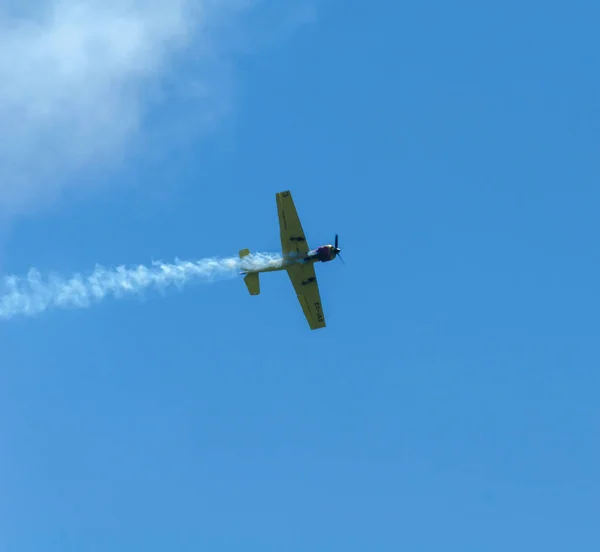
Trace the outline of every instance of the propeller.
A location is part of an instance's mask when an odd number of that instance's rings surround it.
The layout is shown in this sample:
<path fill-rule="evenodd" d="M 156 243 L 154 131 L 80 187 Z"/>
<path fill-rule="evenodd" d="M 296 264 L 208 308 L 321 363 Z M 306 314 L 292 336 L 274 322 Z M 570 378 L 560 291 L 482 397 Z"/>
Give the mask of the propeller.
<path fill-rule="evenodd" d="M 340 247 L 339 249 L 338 244 L 339 238 L 337 233 L 335 236 L 335 240 L 334 249 L 338 258 L 339 258 L 343 265 L 344 264 L 345 264 L 340 254 Z"/>

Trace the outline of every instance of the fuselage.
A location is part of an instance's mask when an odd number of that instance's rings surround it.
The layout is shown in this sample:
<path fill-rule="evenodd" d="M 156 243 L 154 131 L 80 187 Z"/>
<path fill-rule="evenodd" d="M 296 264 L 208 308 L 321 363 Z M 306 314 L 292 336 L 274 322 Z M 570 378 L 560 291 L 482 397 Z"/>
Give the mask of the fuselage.
<path fill-rule="evenodd" d="M 303 264 L 319 262 L 329 262 L 335 259 L 336 255 L 336 248 L 332 245 L 324 245 L 308 252 L 302 256 L 296 256 L 290 255 L 284 256 L 282 260 L 271 266 L 255 269 L 244 270 L 243 273 L 258 273 L 285 270 L 296 264 Z"/>

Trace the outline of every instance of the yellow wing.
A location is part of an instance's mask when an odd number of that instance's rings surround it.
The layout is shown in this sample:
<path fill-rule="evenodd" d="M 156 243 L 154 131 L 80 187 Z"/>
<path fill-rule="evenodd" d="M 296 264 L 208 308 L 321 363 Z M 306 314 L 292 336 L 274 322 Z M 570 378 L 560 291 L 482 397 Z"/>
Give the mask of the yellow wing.
<path fill-rule="evenodd" d="M 291 280 L 304 313 L 309 325 L 312 330 L 326 327 L 325 319 L 321 303 L 319 289 L 313 264 L 299 264 L 286 269 Z"/>
<path fill-rule="evenodd" d="M 300 256 L 305 254 L 310 250 L 290 192 L 285 191 L 276 194 L 282 250 L 283 256 Z"/>

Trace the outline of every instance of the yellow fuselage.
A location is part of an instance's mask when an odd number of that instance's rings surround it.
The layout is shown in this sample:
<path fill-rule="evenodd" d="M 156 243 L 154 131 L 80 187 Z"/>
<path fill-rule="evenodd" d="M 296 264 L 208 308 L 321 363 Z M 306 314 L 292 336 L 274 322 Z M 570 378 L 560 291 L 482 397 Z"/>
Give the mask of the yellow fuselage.
<path fill-rule="evenodd" d="M 241 272 L 245 274 L 259 273 L 286 270 L 292 266 L 298 264 L 312 264 L 316 262 L 328 262 L 332 260 L 336 257 L 336 251 L 334 246 L 330 245 L 325 245 L 310 251 L 300 258 L 288 256 L 272 265 L 254 269 L 245 269 Z"/>

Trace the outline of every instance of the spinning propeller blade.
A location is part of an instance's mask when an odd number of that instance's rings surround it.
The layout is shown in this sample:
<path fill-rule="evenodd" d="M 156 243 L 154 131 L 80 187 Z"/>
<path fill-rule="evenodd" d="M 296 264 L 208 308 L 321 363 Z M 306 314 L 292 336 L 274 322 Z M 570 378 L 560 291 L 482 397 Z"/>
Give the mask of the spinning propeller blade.
<path fill-rule="evenodd" d="M 334 248 L 337 256 L 344 265 L 345 263 L 341 257 L 340 254 L 341 250 L 338 246 L 339 242 L 339 237 L 337 233 L 335 236 Z"/>

